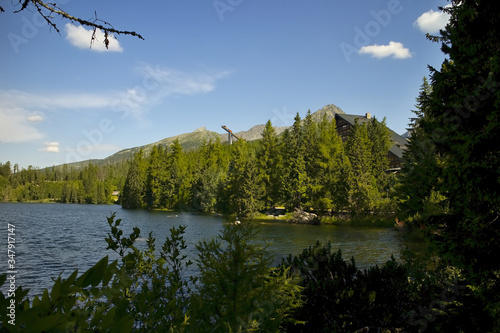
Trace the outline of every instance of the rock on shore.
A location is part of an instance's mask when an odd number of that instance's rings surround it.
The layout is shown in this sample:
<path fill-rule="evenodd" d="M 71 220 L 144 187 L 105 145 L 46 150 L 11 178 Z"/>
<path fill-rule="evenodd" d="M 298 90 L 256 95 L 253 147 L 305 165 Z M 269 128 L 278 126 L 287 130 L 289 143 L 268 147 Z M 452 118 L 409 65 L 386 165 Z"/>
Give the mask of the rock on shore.
<path fill-rule="evenodd" d="M 287 222 L 291 223 L 302 224 L 311 224 L 315 225 L 320 223 L 320 221 L 317 215 L 313 213 L 309 213 L 302 210 L 296 208 L 292 216 Z"/>

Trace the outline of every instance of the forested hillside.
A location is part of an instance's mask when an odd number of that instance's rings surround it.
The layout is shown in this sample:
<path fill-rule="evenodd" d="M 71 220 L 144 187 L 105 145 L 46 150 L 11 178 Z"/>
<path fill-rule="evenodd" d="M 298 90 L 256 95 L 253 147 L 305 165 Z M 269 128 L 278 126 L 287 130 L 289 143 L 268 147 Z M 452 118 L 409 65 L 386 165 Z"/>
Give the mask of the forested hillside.
<path fill-rule="evenodd" d="M 112 195 L 114 190 L 122 189 L 128 169 L 128 162 L 97 166 L 91 163 L 81 169 L 71 168 L 65 165 L 58 167 L 52 167 L 41 170 L 30 167 L 20 170 L 17 164 L 12 167 L 10 162 L 0 165 L 0 201 L 38 201 L 72 203 L 84 203 L 95 204 L 112 203 L 115 199 Z"/>
<path fill-rule="evenodd" d="M 97 165 L 91 163 L 81 169 L 62 166 L 38 170 L 31 168 L 20 170 L 16 165 L 12 168 L 9 161 L 2 165 L 0 176 L 0 194 L 3 201 L 52 201 L 68 203 L 110 203 L 119 198 L 112 196 L 113 191 L 120 191 L 120 203 L 126 208 L 175 209 L 251 216 L 260 211 L 276 206 L 284 206 L 289 211 L 300 209 L 310 209 L 326 214 L 336 211 L 347 211 L 355 215 L 395 212 L 393 196 L 395 177 L 385 173 L 388 164 L 387 155 L 390 145 L 390 135 L 385 123 L 374 118 L 369 122 L 353 126 L 351 137 L 344 144 L 336 132 L 335 118 L 324 112 L 321 119 L 309 112 L 303 120 L 297 113 L 293 126 L 278 135 L 270 120 L 264 127 L 261 134 L 262 139 L 253 141 L 237 140 L 232 146 L 222 142 L 219 137 L 205 141 L 198 149 L 185 150 L 177 138 L 169 145 L 156 144 L 147 154 L 139 149 L 131 161 L 111 164 Z"/>
<path fill-rule="evenodd" d="M 385 124 L 374 118 L 367 124 L 356 124 L 348 141 L 344 145 L 336 131 L 335 119 L 324 118 L 318 123 L 313 120 L 310 111 L 302 121 L 297 113 L 293 126 L 278 136 L 269 120 L 265 127 L 260 141 L 248 142 L 239 139 L 231 146 L 224 145 L 218 140 L 208 142 L 196 151 L 184 152 L 177 141 L 166 149 L 157 145 L 146 158 L 141 151 L 135 155 L 128 173 L 121 199 L 124 208 L 136 208 L 145 206 L 149 208 L 192 209 L 207 212 L 214 211 L 242 216 L 250 216 L 259 211 L 275 206 L 285 206 L 290 212 L 297 208 L 326 212 L 347 210 L 356 215 L 394 211 L 391 198 L 395 178 L 383 172 L 387 169 L 387 153 L 390 147 L 389 132 Z"/>

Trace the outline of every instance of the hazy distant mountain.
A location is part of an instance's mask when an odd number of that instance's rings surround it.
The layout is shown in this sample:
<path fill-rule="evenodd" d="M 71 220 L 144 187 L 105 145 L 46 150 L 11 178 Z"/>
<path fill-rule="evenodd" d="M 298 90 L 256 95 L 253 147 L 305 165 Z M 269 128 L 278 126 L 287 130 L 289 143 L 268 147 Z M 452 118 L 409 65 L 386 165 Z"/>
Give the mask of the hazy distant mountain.
<path fill-rule="evenodd" d="M 166 138 L 150 144 L 124 149 L 103 159 L 97 159 L 72 163 L 68 164 L 72 167 L 77 168 L 84 167 L 90 163 L 97 164 L 112 164 L 131 159 L 141 148 L 147 156 L 153 147 L 157 145 L 170 146 L 176 138 L 184 150 L 190 150 L 201 146 L 206 141 L 215 140 L 221 135 L 215 132 L 209 131 L 204 127 L 201 127 L 192 132 Z"/>
<path fill-rule="evenodd" d="M 322 120 L 324 115 L 326 114 L 328 120 L 330 120 L 334 118 L 336 113 L 341 114 L 345 114 L 345 112 L 335 105 L 333 104 L 329 104 L 331 105 L 327 105 L 321 109 L 316 111 L 317 112 L 312 113 L 312 117 L 314 121 L 319 122 L 323 121 Z"/>
<path fill-rule="evenodd" d="M 201 146 L 204 142 L 208 142 L 211 140 L 216 140 L 219 135 L 218 133 L 212 131 L 208 131 L 205 127 L 201 127 L 190 133 L 186 133 L 171 137 L 166 138 L 156 142 L 149 144 L 132 148 L 125 149 L 118 152 L 104 159 L 104 161 L 113 163 L 119 161 L 126 159 L 130 159 L 133 155 L 141 149 L 144 151 L 145 155 L 148 155 L 152 148 L 157 145 L 168 146 L 172 144 L 174 140 L 178 139 L 180 144 L 184 150 L 190 150 Z"/>
<path fill-rule="evenodd" d="M 109 164 L 118 163 L 132 158 L 135 153 L 142 149 L 147 156 L 154 145 L 170 146 L 176 138 L 177 139 L 184 150 L 190 150 L 200 147 L 203 143 L 220 138 L 222 142 L 227 142 L 228 137 L 227 133 L 217 133 L 212 131 L 208 131 L 205 127 L 201 127 L 192 132 L 166 138 L 150 144 L 124 149 L 104 159 L 96 160 L 97 159 L 73 163 L 69 165 L 76 168 L 84 167 L 90 163 L 97 164 Z M 343 110 L 332 104 L 330 104 L 315 112 L 312 115 L 314 121 L 320 122 L 325 114 L 330 121 L 336 113 L 344 114 Z M 254 126 L 248 130 L 234 133 L 246 141 L 252 141 L 262 138 L 261 134 L 266 126 L 262 124 Z M 288 128 L 286 125 L 282 127 L 275 127 L 276 133 L 281 134 L 284 130 Z M 230 124 L 226 125 L 231 128 Z"/>
<path fill-rule="evenodd" d="M 247 141 L 251 141 L 256 140 L 262 138 L 262 133 L 265 127 L 265 125 L 261 124 L 262 125 L 257 125 L 246 131 L 235 132 L 236 135 Z M 288 128 L 287 126 L 282 126 L 284 127 L 275 127 L 276 134 L 281 134 L 284 130 Z M 221 142 L 227 142 L 228 140 L 228 133 L 224 133 L 226 134 L 220 134 Z"/>
<path fill-rule="evenodd" d="M 335 113 L 346 114 L 341 109 L 334 105 L 330 104 L 317 111 L 312 114 L 312 119 L 317 122 L 320 122 L 325 114 L 326 114 L 328 121 L 334 118 Z M 257 125 L 246 131 L 235 132 L 235 134 L 247 141 L 251 141 L 260 139 L 262 137 L 262 133 L 266 125 L 262 124 L 261 125 Z M 289 126 L 282 126 L 280 127 L 275 127 L 276 133 L 278 135 L 285 131 Z M 226 132 L 225 134 L 221 134 L 221 142 L 227 142 L 228 136 Z"/>

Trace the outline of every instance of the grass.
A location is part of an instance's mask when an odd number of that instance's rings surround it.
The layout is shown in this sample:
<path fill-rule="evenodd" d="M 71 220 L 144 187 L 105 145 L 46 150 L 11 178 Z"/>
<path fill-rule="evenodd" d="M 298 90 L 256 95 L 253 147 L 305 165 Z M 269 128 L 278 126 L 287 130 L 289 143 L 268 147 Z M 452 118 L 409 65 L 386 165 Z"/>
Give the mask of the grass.
<path fill-rule="evenodd" d="M 386 227 L 384 228 L 394 227 L 395 221 L 395 217 L 386 215 L 377 215 L 372 215 L 358 216 L 352 217 L 349 215 L 344 215 L 340 217 L 336 216 L 325 216 L 321 217 L 320 222 L 322 224 L 342 225 L 361 226 L 368 227 L 366 226 L 377 227 Z"/>
<path fill-rule="evenodd" d="M 260 213 L 256 213 L 251 216 L 245 219 L 249 220 L 263 222 L 285 222 L 289 219 L 291 218 L 292 214 L 290 213 L 286 213 L 286 215 L 282 215 L 278 216 L 268 215 Z"/>
<path fill-rule="evenodd" d="M 342 215 L 332 216 L 320 216 L 320 224 L 325 225 L 345 225 L 369 227 L 379 227 L 390 228 L 394 227 L 395 221 L 395 216 L 386 214 L 377 214 L 352 217 L 347 213 Z M 292 213 L 286 213 L 286 215 L 277 216 L 273 216 L 260 213 L 257 213 L 246 219 L 249 220 L 261 222 L 280 222 L 280 223 L 288 221 L 292 217 Z"/>

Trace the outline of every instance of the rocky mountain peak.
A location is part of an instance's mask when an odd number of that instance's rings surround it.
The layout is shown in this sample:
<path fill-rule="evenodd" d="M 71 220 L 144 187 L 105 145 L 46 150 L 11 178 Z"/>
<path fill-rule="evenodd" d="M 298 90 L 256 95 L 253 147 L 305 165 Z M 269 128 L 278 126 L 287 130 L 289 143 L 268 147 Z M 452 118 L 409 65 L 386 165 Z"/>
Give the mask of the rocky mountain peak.
<path fill-rule="evenodd" d="M 207 128 L 203 126 L 193 131 L 193 133 L 201 132 L 205 132 L 209 130 L 205 129 Z"/>

